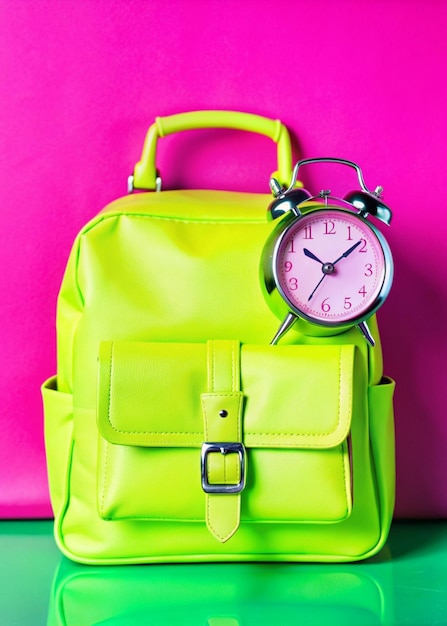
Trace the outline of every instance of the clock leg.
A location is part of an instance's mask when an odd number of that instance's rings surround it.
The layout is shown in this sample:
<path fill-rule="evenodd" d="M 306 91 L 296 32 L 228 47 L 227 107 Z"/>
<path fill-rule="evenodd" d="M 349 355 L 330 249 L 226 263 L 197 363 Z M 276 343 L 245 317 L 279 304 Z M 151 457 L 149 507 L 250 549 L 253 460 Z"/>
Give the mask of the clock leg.
<path fill-rule="evenodd" d="M 357 327 L 360 331 L 368 343 L 373 347 L 375 346 L 375 342 L 370 331 L 366 322 L 362 322 L 357 325 Z"/>
<path fill-rule="evenodd" d="M 286 317 L 281 324 L 277 332 L 269 345 L 274 345 L 278 343 L 282 336 L 285 335 L 298 318 L 294 313 L 289 312 Z"/>

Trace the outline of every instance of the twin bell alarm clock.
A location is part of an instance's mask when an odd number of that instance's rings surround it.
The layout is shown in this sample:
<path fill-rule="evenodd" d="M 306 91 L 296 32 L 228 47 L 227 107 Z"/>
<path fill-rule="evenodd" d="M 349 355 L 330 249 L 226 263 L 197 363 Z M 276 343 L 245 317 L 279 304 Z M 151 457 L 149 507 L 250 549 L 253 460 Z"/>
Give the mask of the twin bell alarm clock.
<path fill-rule="evenodd" d="M 382 188 L 378 186 L 373 193 L 365 185 L 361 169 L 353 162 L 335 158 L 313 158 L 299 161 L 294 168 L 289 188 L 285 189 L 272 177 L 270 185 L 275 198 L 268 210 L 268 219 L 279 221 L 264 246 L 261 264 L 261 284 L 267 302 L 271 309 L 281 320 L 281 324 L 271 343 L 275 345 L 294 324 L 299 324 L 302 332 L 311 335 L 330 335 L 356 326 L 371 346 L 375 342 L 366 322 L 382 305 L 389 293 L 393 277 L 393 262 L 390 249 L 384 237 L 368 217 L 373 216 L 389 226 L 392 215 L 391 210 L 381 201 Z M 341 199 L 332 196 L 330 191 L 324 189 L 316 196 L 297 186 L 298 173 L 302 166 L 322 162 L 340 164 L 355 168 L 361 189 L 350 192 Z"/>

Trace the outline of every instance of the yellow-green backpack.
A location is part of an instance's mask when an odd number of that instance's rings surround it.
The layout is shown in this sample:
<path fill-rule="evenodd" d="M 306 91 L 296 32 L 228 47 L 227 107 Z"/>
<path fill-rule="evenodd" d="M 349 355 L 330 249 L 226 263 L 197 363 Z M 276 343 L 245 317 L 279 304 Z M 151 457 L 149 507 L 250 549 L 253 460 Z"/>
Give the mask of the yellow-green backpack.
<path fill-rule="evenodd" d="M 393 381 L 383 377 L 380 341 L 374 317 L 369 325 L 377 345 L 371 348 L 355 328 L 330 336 L 310 337 L 293 328 L 278 345 L 269 345 L 279 323 L 264 300 L 259 279 L 260 254 L 273 226 L 265 220 L 270 194 L 193 190 L 153 191 L 158 186 L 155 158 L 158 137 L 190 128 L 227 127 L 261 133 L 278 143 L 278 178 L 286 182 L 291 172 L 290 137 L 281 122 L 243 113 L 205 111 L 158 118 L 148 133 L 142 159 L 134 170 L 133 187 L 150 189 L 113 201 L 83 228 L 74 242 L 59 295 L 57 313 L 57 375 L 44 383 L 45 437 L 56 541 L 68 558 L 89 564 L 226 561 L 354 561 L 375 554 L 386 541 L 394 509 L 394 478 Z"/>

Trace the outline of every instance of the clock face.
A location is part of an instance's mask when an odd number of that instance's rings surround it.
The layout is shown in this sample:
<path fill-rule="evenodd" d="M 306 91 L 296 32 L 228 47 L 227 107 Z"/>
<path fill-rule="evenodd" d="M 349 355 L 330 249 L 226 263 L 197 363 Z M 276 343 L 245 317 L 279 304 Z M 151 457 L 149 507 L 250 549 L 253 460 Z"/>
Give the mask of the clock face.
<path fill-rule="evenodd" d="M 350 211 L 323 209 L 305 214 L 292 223 L 280 236 L 273 258 L 273 270 L 278 291 L 294 313 L 316 323 L 335 326 L 360 321 L 376 310 L 386 295 L 389 287 L 391 258 L 384 250 L 386 244 L 378 231 Z"/>

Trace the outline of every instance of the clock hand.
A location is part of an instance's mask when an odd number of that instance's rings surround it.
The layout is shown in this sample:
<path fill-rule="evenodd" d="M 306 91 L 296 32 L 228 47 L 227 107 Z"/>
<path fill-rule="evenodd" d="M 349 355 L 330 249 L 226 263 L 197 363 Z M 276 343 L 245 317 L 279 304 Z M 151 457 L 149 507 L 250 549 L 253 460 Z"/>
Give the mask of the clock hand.
<path fill-rule="evenodd" d="M 328 274 L 324 273 L 323 274 L 323 275 L 311 293 L 308 298 L 308 301 L 310 301 L 317 289 L 320 285 L 326 276 Z"/>
<path fill-rule="evenodd" d="M 304 255 L 318 262 L 322 265 L 323 265 L 323 262 L 315 255 L 309 250 L 307 248 L 303 248 Z"/>
<path fill-rule="evenodd" d="M 343 258 L 345 258 L 351 254 L 362 242 L 362 240 L 359 240 L 359 241 L 342 254 L 339 258 L 332 263 L 333 266 L 337 263 Z"/>
<path fill-rule="evenodd" d="M 323 263 L 322 266 L 323 275 L 309 296 L 307 301 L 310 301 L 323 280 L 324 280 L 325 276 L 334 272 L 334 267 L 341 259 L 349 256 L 362 242 L 360 239 L 357 243 L 352 246 L 347 250 L 338 258 L 332 263 Z M 310 255 L 305 252 L 306 256 Z M 313 258 L 314 254 L 313 256 L 309 258 Z M 319 262 L 322 262 L 317 259 Z"/>
<path fill-rule="evenodd" d="M 316 261 L 322 265 L 323 268 L 324 264 L 315 254 L 314 254 L 309 250 L 307 248 L 303 248 L 304 255 Z M 315 292 L 323 280 L 326 274 L 324 272 L 322 277 L 310 295 L 308 299 L 309 302 L 311 298 L 312 298 Z"/>

